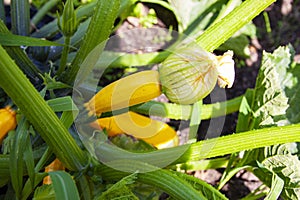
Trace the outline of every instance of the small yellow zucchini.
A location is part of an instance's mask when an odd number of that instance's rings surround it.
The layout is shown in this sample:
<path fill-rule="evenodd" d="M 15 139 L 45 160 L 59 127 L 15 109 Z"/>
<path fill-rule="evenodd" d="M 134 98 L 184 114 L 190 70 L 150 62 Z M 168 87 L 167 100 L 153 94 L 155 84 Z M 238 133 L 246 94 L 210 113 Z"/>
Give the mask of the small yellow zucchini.
<path fill-rule="evenodd" d="M 8 106 L 7 107 L 0 109 L 0 144 L 1 144 L 3 139 L 7 134 L 9 131 L 14 130 L 17 124 L 16 117 L 16 112 L 13 110 Z"/>
<path fill-rule="evenodd" d="M 51 162 L 48 166 L 45 167 L 45 172 L 48 172 L 61 170 L 65 170 L 65 168 L 61 162 L 61 161 L 56 158 L 55 160 Z M 50 176 L 46 176 L 45 178 L 44 176 L 43 183 L 44 184 L 51 184 L 52 182 Z"/>
<path fill-rule="evenodd" d="M 108 133 L 109 136 L 113 136 L 126 133 L 126 134 L 131 135 L 139 139 L 141 139 L 150 144 L 158 148 L 158 149 L 176 146 L 178 145 L 178 137 L 175 130 L 166 124 L 160 121 L 154 120 L 148 117 L 129 111 L 129 112 L 114 116 L 104 118 L 100 118 L 91 124 L 91 126 L 97 129 L 105 129 Z"/>
<path fill-rule="evenodd" d="M 94 114 L 99 115 L 104 112 L 121 109 L 127 107 L 149 101 L 150 100 L 160 95 L 161 94 L 161 90 L 159 78 L 159 72 L 152 70 L 147 70 L 130 75 L 113 82 L 102 89 L 88 102 L 85 105 L 90 115 Z"/>

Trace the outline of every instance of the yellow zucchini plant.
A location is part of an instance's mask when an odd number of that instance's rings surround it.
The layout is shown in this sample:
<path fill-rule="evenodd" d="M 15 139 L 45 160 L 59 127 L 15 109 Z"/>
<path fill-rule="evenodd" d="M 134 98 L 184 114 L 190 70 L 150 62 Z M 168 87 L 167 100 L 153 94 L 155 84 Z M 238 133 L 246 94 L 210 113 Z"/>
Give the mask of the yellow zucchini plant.
<path fill-rule="evenodd" d="M 202 104 L 202 99 L 209 95 L 217 84 L 222 88 L 234 87 L 233 83 L 235 78 L 233 53 L 241 53 L 227 49 L 221 56 L 211 53 L 276 0 L 259 0 L 235 1 L 215 1 L 209 7 L 223 4 L 224 12 L 218 12 L 219 16 L 208 24 L 203 33 L 199 34 L 199 27 L 195 26 L 204 17 L 199 15 L 194 22 L 187 26 L 174 5 L 181 1 L 131 0 L 99 0 L 86 3 L 68 0 L 63 4 L 56 0 L 50 0 L 41 5 L 33 1 L 34 6 L 41 6 L 30 22 L 30 5 L 28 1 L 14 0 L 11 5 L 12 19 L 12 29 L 8 30 L 3 16 L 4 4 L 0 1 L 0 104 L 0 142 L 4 139 L 7 132 L 13 130 L 0 146 L 0 199 L 98 199 L 158 199 L 163 191 L 173 199 L 228 199 L 220 190 L 234 174 L 243 169 L 248 169 L 257 175 L 263 183 L 263 187 L 257 189 L 260 196 L 264 196 L 268 199 L 277 199 L 280 195 L 285 199 L 296 199 L 299 195 L 299 171 L 293 169 L 300 163 L 297 155 L 289 152 L 288 147 L 268 147 L 285 143 L 300 142 L 300 127 L 296 105 L 299 94 L 296 90 L 299 65 L 291 63 L 293 56 L 292 47 L 280 47 L 272 54 L 264 53 L 262 65 L 254 89 L 248 89 L 246 93 L 237 98 L 211 104 Z M 172 12 L 178 21 L 180 34 L 189 34 L 195 36 L 192 42 L 182 41 L 180 36 L 173 46 L 160 52 L 136 54 L 109 52 L 104 45 L 140 2 L 157 4 Z M 180 141 L 176 127 L 152 117 L 157 116 L 175 120 L 190 120 L 190 130 L 198 128 L 200 121 L 240 111 L 236 133 L 217 138 L 195 141 L 196 134 L 188 143 L 179 145 Z M 102 63 L 106 63 L 111 62 L 106 67 L 110 70 L 116 67 L 125 70 L 132 70 L 132 66 L 146 66 L 147 69 L 113 80 L 88 99 L 76 89 L 82 82 L 76 79 L 76 75 L 94 74 L 93 67 Z M 201 180 L 182 172 L 210 168 L 223 168 L 225 171 L 218 186 L 214 187 Z M 2 108 L 10 101 L 17 107 L 20 120 L 16 121 L 16 113 L 9 107 Z M 40 25 L 39 22 L 49 13 L 54 19 L 50 23 Z M 163 94 L 170 101 L 164 103 L 153 100 Z M 158 64 L 158 70 L 149 69 L 151 64 Z M 58 15 L 51 12 L 58 8 L 62 8 Z M 72 98 L 75 93 L 80 93 L 78 100 Z M 81 114 L 88 119 L 80 122 Z M 90 85 L 85 85 L 88 94 Z"/>

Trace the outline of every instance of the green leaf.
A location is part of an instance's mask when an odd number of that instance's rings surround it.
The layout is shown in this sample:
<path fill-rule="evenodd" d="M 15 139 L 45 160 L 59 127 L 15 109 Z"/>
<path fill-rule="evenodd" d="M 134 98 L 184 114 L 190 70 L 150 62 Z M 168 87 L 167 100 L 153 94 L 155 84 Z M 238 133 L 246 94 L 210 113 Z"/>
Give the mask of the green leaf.
<path fill-rule="evenodd" d="M 288 98 L 286 94 L 284 89 L 289 85 L 288 79 L 293 79 L 292 74 L 287 71 L 290 69 L 291 59 L 291 49 L 288 47 L 280 47 L 271 54 L 264 52 L 261 69 L 258 76 L 256 83 L 255 91 L 255 95 L 252 108 L 254 112 L 255 123 L 253 125 L 254 128 L 258 128 L 259 126 L 278 125 L 284 125 L 289 123 L 286 120 L 286 111 L 289 106 L 288 103 Z"/>
<path fill-rule="evenodd" d="M 169 2 L 174 9 L 175 11 L 174 13 L 177 17 L 177 19 L 181 28 L 181 30 L 185 30 L 185 33 L 191 35 L 194 33 L 198 32 L 205 29 L 208 25 L 210 23 L 217 17 L 218 12 L 220 12 L 222 5 L 227 1 L 223 0 L 222 1 L 212 0 L 214 1 L 208 0 L 195 0 L 197 1 L 191 0 L 185 1 L 184 5 L 180 0 L 169 0 Z"/>
<path fill-rule="evenodd" d="M 254 167 L 253 170 L 254 174 L 266 185 L 271 189 L 266 194 L 265 200 L 266 199 L 272 200 L 274 199 L 278 199 L 279 195 L 280 195 L 284 186 L 284 182 L 276 173 L 259 162 L 257 162 L 257 167 Z"/>
<path fill-rule="evenodd" d="M 51 185 L 43 185 L 39 187 L 35 190 L 33 200 L 56 200 L 55 194 L 52 183 Z"/>
<path fill-rule="evenodd" d="M 10 57 L 14 58 L 14 60 L 21 70 L 26 73 L 26 75 L 31 79 L 29 80 L 35 81 L 39 80 L 40 77 L 39 76 L 40 71 L 39 70 L 33 63 L 29 58 L 25 52 L 19 47 L 10 47 L 6 46 L 8 47 L 4 47 L 6 51 L 10 56 Z M 11 34 L 4 23 L 0 19 L 0 33 L 7 34 Z"/>
<path fill-rule="evenodd" d="M 229 50 L 233 50 L 235 55 L 238 56 L 245 58 L 248 58 L 250 55 L 250 51 L 248 47 L 250 41 L 249 40 L 246 34 L 240 34 L 240 35 L 232 37 L 229 39 L 223 44 L 219 47 L 218 46 L 218 50 L 225 51 L 231 49 Z"/>
<path fill-rule="evenodd" d="M 237 126 L 236 127 L 236 132 L 242 132 L 247 131 L 249 130 L 250 118 L 252 114 L 252 110 L 251 107 L 253 99 L 254 94 L 254 90 L 252 89 L 247 89 L 242 99 L 239 110 Z"/>
<path fill-rule="evenodd" d="M 71 97 L 69 96 L 64 96 L 66 97 L 61 97 L 53 99 L 47 101 L 47 104 L 52 108 L 54 112 L 69 111 L 78 111 L 77 107 L 74 103 Z"/>
<path fill-rule="evenodd" d="M 0 78 L 1 80 L 0 85 L 11 98 L 33 126 L 53 151 L 59 160 L 61 160 L 67 168 L 75 170 L 76 169 L 83 169 L 87 163 L 87 155 L 76 143 L 74 139 L 55 114 L 38 92 L 22 72 L 5 51 L 0 44 Z M 34 98 L 34 103 L 31 102 Z M 19 80 L 17 81 L 11 81 L 13 80 Z"/>
<path fill-rule="evenodd" d="M 247 90 L 241 104 L 240 109 L 236 131 L 241 132 L 249 130 L 261 128 L 267 126 L 280 126 L 290 124 L 293 120 L 293 122 L 297 121 L 295 116 L 298 115 L 293 111 L 298 109 L 295 102 L 295 96 L 299 94 L 298 90 L 299 86 L 299 70 L 291 65 L 291 61 L 293 58 L 293 51 L 291 47 L 287 46 L 285 47 L 280 47 L 272 53 L 263 53 L 262 65 L 260 69 L 256 83 L 255 89 L 252 91 Z M 291 153 L 295 153 L 298 151 L 294 142 L 289 144 L 284 144 L 247 151 L 244 154 L 243 158 L 239 161 L 239 165 L 244 165 L 249 164 L 256 167 L 255 161 L 262 161 L 270 156 L 279 155 L 283 155 Z M 288 114 L 289 112 L 294 114 Z"/>
<path fill-rule="evenodd" d="M 273 173 L 271 187 L 269 192 L 265 199 L 265 200 L 269 200 L 278 199 L 279 196 L 284 186 L 284 182 L 280 177 Z"/>
<path fill-rule="evenodd" d="M 219 189 L 223 188 L 224 185 L 236 174 L 240 171 L 246 169 L 251 166 L 244 165 L 242 166 L 236 166 L 238 167 L 230 168 L 232 167 L 228 165 L 226 169 L 222 175 L 221 179 L 219 183 L 218 188 Z"/>
<path fill-rule="evenodd" d="M 294 98 L 299 95 L 300 79 L 300 69 L 291 64 L 291 60 L 293 60 L 293 50 L 291 46 L 286 46 L 284 47 L 280 47 L 272 53 L 263 52 L 262 64 L 257 79 L 255 89 L 251 92 L 247 91 L 242 102 L 240 109 L 236 131 L 239 132 L 271 126 L 281 126 L 293 123 L 298 122 L 297 115 L 298 115 L 297 111 L 299 103 L 297 98 Z M 275 147 L 266 147 L 245 152 L 244 156 L 241 162 L 245 164 L 253 163 L 256 160 L 261 161 L 270 156 L 278 154 L 297 152 L 296 146 L 293 149 L 285 145 L 279 145 Z"/>
<path fill-rule="evenodd" d="M 201 199 L 206 199 L 202 194 L 195 189 L 186 181 L 182 179 L 175 174 L 168 170 L 156 168 L 156 167 L 149 165 L 144 162 L 140 162 L 127 159 L 125 160 L 116 160 L 114 163 L 117 168 L 122 168 L 122 171 L 118 171 L 114 169 L 110 168 L 105 165 L 98 166 L 95 170 L 95 174 L 98 174 L 102 176 L 104 180 L 118 180 L 123 177 L 129 174 L 123 171 L 131 171 L 135 169 L 141 169 L 146 170 L 151 172 L 143 173 L 139 173 L 137 177 L 137 182 L 139 182 L 153 186 L 159 188 L 167 193 L 172 197 L 176 199 L 194 199 L 192 200 Z"/>
<path fill-rule="evenodd" d="M 284 93 L 282 89 L 282 85 L 284 85 L 284 81 L 283 77 L 287 77 L 287 69 L 289 68 L 291 56 L 288 48 L 280 47 L 272 54 L 264 52 L 263 54 L 262 65 L 260 69 L 256 83 L 255 89 L 255 93 L 252 106 L 253 114 L 253 121 L 251 125 L 254 128 L 258 128 L 264 126 L 271 126 L 282 125 L 287 124 L 285 114 L 288 107 L 288 99 Z"/>
<path fill-rule="evenodd" d="M 265 159 L 261 164 L 273 172 L 281 178 L 284 182 L 284 187 L 281 196 L 285 199 L 293 200 L 293 199 L 297 200 L 300 199 L 300 170 L 299 165 L 300 167 L 300 162 L 297 156 L 287 155 L 276 155 Z"/>
<path fill-rule="evenodd" d="M 197 134 L 199 126 L 201 122 L 201 118 L 202 106 L 203 103 L 202 100 L 199 101 L 193 104 L 192 109 L 190 121 L 189 128 L 190 128 L 189 133 L 189 142 L 195 141 L 194 142 L 197 140 Z"/>
<path fill-rule="evenodd" d="M 253 38 L 256 37 L 256 26 L 251 22 L 247 24 L 238 31 L 230 38 L 223 44 L 219 47 L 218 46 L 218 50 L 225 51 L 229 49 L 234 51 L 234 54 L 238 56 L 246 58 L 250 56 L 249 44 L 250 42 L 248 38 L 249 37 Z"/>
<path fill-rule="evenodd" d="M 96 192 L 92 190 L 96 188 L 100 190 L 100 187 L 96 187 L 98 186 L 95 184 L 91 184 L 91 182 L 89 178 L 90 177 L 86 175 L 82 175 L 76 179 L 77 185 L 78 190 L 80 195 L 80 199 L 84 200 L 88 200 L 92 199 L 92 195 L 93 191 L 95 194 Z"/>
<path fill-rule="evenodd" d="M 79 112 L 78 108 L 77 107 L 70 96 L 65 96 L 67 97 L 61 97 L 53 99 L 47 101 L 48 105 L 55 111 L 53 112 L 59 112 L 63 111 L 63 112 L 60 119 L 66 128 L 68 128 L 73 124 L 74 120 L 78 114 Z"/>
<path fill-rule="evenodd" d="M 75 116 L 73 112 L 69 111 L 64 111 L 62 114 L 60 119 L 64 126 L 68 129 L 70 128 L 74 121 L 74 117 L 75 119 L 77 114 Z"/>
<path fill-rule="evenodd" d="M 30 139 L 29 134 L 26 134 L 27 137 L 26 138 L 25 148 L 24 155 L 24 159 L 27 169 L 27 170 L 29 177 L 31 180 L 32 186 L 31 184 L 32 189 L 34 188 L 35 178 L 35 168 L 34 170 L 35 165 L 34 160 L 32 147 Z"/>
<path fill-rule="evenodd" d="M 17 35 L 16 35 L 9 33 L 0 33 L 0 44 L 4 46 L 63 46 L 63 44 L 42 39 Z"/>
<path fill-rule="evenodd" d="M 286 82 L 284 90 L 285 90 L 286 94 L 289 98 L 288 104 L 289 102 L 289 107 L 286 112 L 287 112 L 286 115 L 290 123 L 299 123 L 300 121 L 300 106 L 299 108 L 300 100 L 300 64 L 296 64 L 298 65 L 291 65 L 291 66 L 288 70 L 289 75 L 286 77 L 285 82 Z"/>
<path fill-rule="evenodd" d="M 129 199 L 138 200 L 138 199 L 126 185 L 129 185 L 134 183 L 137 178 L 137 174 L 135 173 L 133 173 L 123 178 L 119 181 L 111 186 L 109 189 L 104 192 L 97 198 L 95 198 L 99 200 L 114 199 Z"/>
<path fill-rule="evenodd" d="M 295 97 L 300 95 L 300 68 L 293 67 L 290 62 L 293 58 L 293 49 L 289 46 L 284 47 L 280 47 L 272 53 L 263 52 L 262 64 L 256 82 L 256 86 L 252 95 L 248 94 L 246 103 L 245 100 L 238 120 L 237 131 L 243 131 L 255 129 L 268 126 L 280 126 L 289 124 L 299 122 L 300 118 L 297 120 L 298 113 L 296 113 L 299 104 L 297 104 L 299 100 Z"/>
<path fill-rule="evenodd" d="M 35 178 L 33 182 L 31 178 L 27 179 L 27 180 L 23 188 L 22 195 L 22 199 L 28 199 L 34 189 L 35 188 L 40 184 L 43 179 L 47 174 L 45 173 L 36 173 L 35 176 Z"/>
<path fill-rule="evenodd" d="M 72 87 L 66 84 L 56 80 L 55 77 L 51 77 L 51 75 L 47 73 L 45 73 L 43 79 L 43 85 L 45 85 L 47 90 L 62 89 L 66 88 L 70 88 Z"/>
<path fill-rule="evenodd" d="M 22 119 L 18 122 L 18 126 L 16 132 L 13 145 L 11 150 L 10 157 L 10 171 L 12 186 L 15 192 L 17 197 L 19 198 L 21 197 L 21 193 L 23 186 L 23 172 L 24 174 L 23 163 L 24 153 L 26 149 L 26 144 L 27 144 L 26 140 L 28 135 L 28 131 L 27 131 L 29 127 L 28 123 L 25 118 L 26 117 L 22 117 Z"/>
<path fill-rule="evenodd" d="M 78 199 L 79 200 L 79 194 L 74 181 L 70 175 L 66 172 L 62 171 L 52 171 L 54 172 L 49 172 L 50 177 L 52 181 L 56 199 L 70 199 L 74 200 Z"/>
<path fill-rule="evenodd" d="M 264 156 L 267 157 L 273 156 L 276 155 L 281 155 L 294 154 L 298 153 L 297 143 L 287 143 L 285 144 L 279 144 L 268 147 L 267 146 L 264 150 Z"/>

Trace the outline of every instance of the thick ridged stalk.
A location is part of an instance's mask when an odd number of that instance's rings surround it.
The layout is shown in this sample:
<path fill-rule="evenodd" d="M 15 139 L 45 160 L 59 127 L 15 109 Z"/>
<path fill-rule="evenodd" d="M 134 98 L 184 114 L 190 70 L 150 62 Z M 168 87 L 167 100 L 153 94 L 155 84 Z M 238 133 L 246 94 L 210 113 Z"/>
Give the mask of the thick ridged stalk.
<path fill-rule="evenodd" d="M 174 153 L 182 153 L 182 156 L 173 162 L 173 164 L 184 163 L 188 161 L 194 161 L 202 159 L 215 157 L 236 152 L 278 144 L 294 142 L 300 142 L 300 124 L 295 125 L 291 125 L 280 127 L 265 128 L 257 130 L 254 130 L 236 134 L 206 140 L 189 145 L 185 145 L 156 151 L 147 153 L 133 153 L 124 151 L 106 143 L 100 144 L 98 150 L 101 150 L 100 154 L 107 152 L 117 158 L 116 161 L 119 159 L 123 160 L 127 159 L 133 161 L 141 162 L 146 160 L 150 162 L 151 164 L 156 165 L 163 162 L 171 156 L 174 157 Z M 0 176 L 6 176 L 8 171 L 9 159 L 6 155 L 0 155 Z"/>
<path fill-rule="evenodd" d="M 184 163 L 188 161 L 193 161 L 220 156 L 246 150 L 269 146 L 277 144 L 296 142 L 300 142 L 300 124 L 293 125 L 278 127 L 267 128 L 239 133 L 212 139 L 205 140 L 192 144 L 183 145 L 176 147 L 145 153 L 135 153 L 129 152 L 106 143 L 103 143 L 96 148 L 97 156 L 105 159 L 108 161 L 129 160 L 140 162 L 146 162 L 156 166 L 162 166 L 168 161 L 174 159 L 172 164 Z"/>
<path fill-rule="evenodd" d="M 11 15 L 12 31 L 14 34 L 28 36 L 30 31 L 30 7 L 29 0 L 12 0 L 11 3 Z"/>
<path fill-rule="evenodd" d="M 181 105 L 170 103 L 165 103 L 153 101 L 150 101 L 140 105 L 130 107 L 130 110 L 143 114 L 148 115 L 150 114 L 156 116 L 179 120 L 179 119 L 184 120 L 189 120 L 191 117 L 192 109 L 192 105 Z M 201 113 L 201 119 L 205 120 L 208 119 L 222 116 L 236 112 L 239 110 L 240 104 L 243 97 L 244 96 L 240 96 L 223 102 L 219 102 L 211 104 L 203 104 L 201 108 L 202 112 Z"/>
<path fill-rule="evenodd" d="M 161 189 L 167 193 L 175 199 L 190 199 L 197 200 L 197 199 L 201 200 L 206 199 L 203 194 L 197 191 L 189 184 L 179 177 L 167 170 L 155 168 L 155 167 L 148 165 L 142 162 L 133 162 L 127 161 L 129 162 L 120 162 L 116 165 L 126 171 L 131 170 L 142 168 L 152 172 L 142 173 L 138 173 L 137 177 L 137 181 L 150 185 L 154 186 Z M 113 180 L 119 180 L 123 177 L 129 174 L 128 173 L 117 171 L 103 165 L 98 165 L 95 169 L 94 173 L 101 175 L 104 179 Z"/>
<path fill-rule="evenodd" d="M 248 0 L 245 1 L 225 17 L 212 26 L 211 26 L 202 34 L 196 39 L 197 44 L 198 44 L 207 51 L 211 52 L 217 48 L 233 35 L 237 31 L 241 28 L 248 23 L 276 0 L 267 0 L 263 1 L 259 0 Z"/>
<path fill-rule="evenodd" d="M 8 54 L 14 59 L 16 63 L 25 74 L 29 77 L 32 82 L 35 82 L 39 80 L 40 78 L 39 74 L 41 73 L 39 70 L 28 57 L 24 51 L 19 47 L 9 46 L 5 47 L 4 47 Z M 0 20 L 0 33 L 10 33 L 5 24 Z"/>
<path fill-rule="evenodd" d="M 18 67 L 9 56 L 1 45 L 0 48 L 0 87 L 12 98 L 14 102 L 39 133 L 56 155 L 64 164 L 68 168 L 72 170 L 79 170 L 85 167 L 87 163 L 87 159 L 85 154 L 78 146 L 67 130 L 52 110 L 40 95 Z"/>
<path fill-rule="evenodd" d="M 93 15 L 83 42 L 74 59 L 67 73 L 69 75 L 60 77 L 63 81 L 69 84 L 73 84 L 81 65 L 89 53 L 98 45 L 108 39 L 109 35 L 110 35 L 116 18 L 117 18 L 118 12 L 120 8 L 120 0 L 112 0 L 108 1 L 97 1 Z M 101 50 L 98 51 L 99 55 L 101 54 Z M 90 69 L 84 69 L 88 71 L 92 69 Z"/>

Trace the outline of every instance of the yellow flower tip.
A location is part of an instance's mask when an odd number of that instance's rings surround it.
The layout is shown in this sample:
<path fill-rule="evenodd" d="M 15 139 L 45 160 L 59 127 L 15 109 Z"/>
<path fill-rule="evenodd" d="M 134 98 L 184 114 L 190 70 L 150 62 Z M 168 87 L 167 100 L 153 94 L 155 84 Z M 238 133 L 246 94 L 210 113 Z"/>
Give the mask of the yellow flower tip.
<path fill-rule="evenodd" d="M 65 170 L 65 168 L 63 164 L 62 165 L 61 161 L 56 158 L 54 161 L 47 166 L 45 168 L 45 172 L 49 172 L 61 170 Z M 51 180 L 50 176 L 46 176 L 45 178 L 44 176 L 43 183 L 45 185 L 47 185 L 52 184 L 52 180 Z"/>
<path fill-rule="evenodd" d="M 15 116 L 16 115 L 16 111 L 12 109 L 11 108 L 10 106 L 6 106 L 5 109 L 6 110 L 11 113 L 12 116 Z"/>
<path fill-rule="evenodd" d="M 85 108 L 88 113 L 88 115 L 89 117 L 97 115 L 98 116 L 99 116 L 103 113 L 96 113 L 95 108 L 95 107 L 90 105 L 92 104 L 88 102 L 84 104 L 84 106 Z"/>
<path fill-rule="evenodd" d="M 16 112 L 8 106 L 7 107 L 0 109 L 0 144 L 1 144 L 3 139 L 7 134 L 10 131 L 15 129 L 17 125 L 16 116 L 15 118 Z"/>
<path fill-rule="evenodd" d="M 218 84 L 221 88 L 225 88 L 227 85 L 227 88 L 231 88 L 234 82 L 235 76 L 234 64 L 234 60 L 232 59 L 233 55 L 233 51 L 227 51 L 221 56 L 217 56 L 218 63 L 217 67 L 218 73 Z"/>

